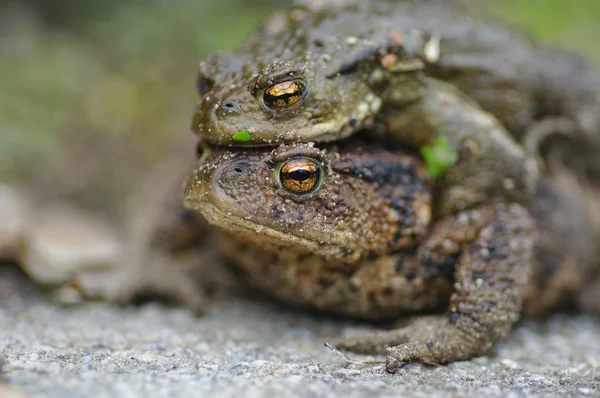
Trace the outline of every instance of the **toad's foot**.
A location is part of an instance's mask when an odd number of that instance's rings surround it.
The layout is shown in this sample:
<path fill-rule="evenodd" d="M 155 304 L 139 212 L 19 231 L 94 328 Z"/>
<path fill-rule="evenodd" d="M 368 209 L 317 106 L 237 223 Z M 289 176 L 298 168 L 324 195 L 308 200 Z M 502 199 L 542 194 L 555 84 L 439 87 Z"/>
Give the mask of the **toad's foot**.
<path fill-rule="evenodd" d="M 462 330 L 444 316 L 425 316 L 415 318 L 411 324 L 404 328 L 388 331 L 382 331 L 363 334 L 346 339 L 336 344 L 336 348 L 365 353 L 387 353 L 386 370 L 391 373 L 396 372 L 398 368 L 410 362 L 416 361 L 428 365 L 438 365 L 462 359 L 466 359 L 487 351 L 494 344 L 491 340 L 482 346 L 478 345 L 481 339 L 473 338 L 468 331 Z"/>

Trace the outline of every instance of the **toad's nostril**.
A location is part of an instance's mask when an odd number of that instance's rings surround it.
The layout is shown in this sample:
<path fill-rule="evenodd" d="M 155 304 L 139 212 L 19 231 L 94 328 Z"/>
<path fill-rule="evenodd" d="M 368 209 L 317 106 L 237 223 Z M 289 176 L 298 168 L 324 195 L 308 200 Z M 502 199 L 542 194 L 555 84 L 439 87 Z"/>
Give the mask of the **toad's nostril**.
<path fill-rule="evenodd" d="M 228 100 L 228 101 L 223 102 L 219 108 L 222 113 L 226 114 L 235 113 L 239 112 L 240 108 L 240 107 L 237 101 L 232 100 Z"/>

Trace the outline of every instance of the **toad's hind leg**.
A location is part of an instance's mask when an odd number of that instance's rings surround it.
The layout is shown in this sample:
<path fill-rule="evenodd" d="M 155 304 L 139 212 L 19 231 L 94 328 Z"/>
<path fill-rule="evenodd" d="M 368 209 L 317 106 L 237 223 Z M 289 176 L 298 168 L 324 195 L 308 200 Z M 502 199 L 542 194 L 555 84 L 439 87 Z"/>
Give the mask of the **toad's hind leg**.
<path fill-rule="evenodd" d="M 387 371 L 392 372 L 407 362 L 414 361 L 431 364 L 441 364 L 474 357 L 485 353 L 508 333 L 512 326 L 519 318 L 529 277 L 531 272 L 535 239 L 535 224 L 525 209 L 515 204 L 486 206 L 445 219 L 438 224 L 431 237 L 419 250 L 417 256 L 424 261 L 429 261 L 458 242 L 461 254 L 455 273 L 455 290 L 450 299 L 446 315 L 417 317 L 407 326 L 396 330 L 366 334 L 350 338 L 337 344 L 338 348 L 370 353 L 387 351 Z"/>

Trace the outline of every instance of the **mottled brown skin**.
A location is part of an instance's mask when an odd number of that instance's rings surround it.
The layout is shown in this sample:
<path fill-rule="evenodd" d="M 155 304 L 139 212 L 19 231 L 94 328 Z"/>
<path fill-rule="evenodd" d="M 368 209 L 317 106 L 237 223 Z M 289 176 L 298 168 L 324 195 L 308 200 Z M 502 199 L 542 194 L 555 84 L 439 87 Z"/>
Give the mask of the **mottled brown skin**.
<path fill-rule="evenodd" d="M 189 178 L 185 194 L 186 207 L 200 213 L 221 231 L 219 238 L 221 254 L 231 263 L 243 271 L 252 284 L 284 301 L 348 316 L 377 320 L 394 318 L 411 313 L 432 312 L 439 315 L 416 316 L 409 325 L 395 330 L 365 334 L 342 340 L 337 347 L 365 353 L 387 353 L 387 369 L 392 372 L 409 361 L 442 364 L 483 354 L 506 335 L 522 313 L 542 313 L 568 300 L 577 303 L 579 290 L 597 269 L 598 234 L 589 222 L 586 197 L 572 190 L 578 186 L 573 179 L 558 175 L 539 184 L 534 201 L 527 208 L 515 203 L 492 202 L 434 221 L 432 217 L 433 187 L 417 156 L 401 150 L 393 151 L 356 141 L 320 148 L 307 144 L 284 145 L 275 149 L 213 150 L 206 148 L 199 166 Z M 281 171 L 290 159 L 308 159 L 321 168 L 320 183 L 305 193 L 292 192 L 281 184 Z"/>
<path fill-rule="evenodd" d="M 498 25 L 470 17 L 466 11 L 451 0 L 356 1 L 354 6 L 316 10 L 299 9 L 276 12 L 268 19 L 262 29 L 248 39 L 237 51 L 216 53 L 201 63 L 198 84 L 201 101 L 194 116 L 193 127 L 200 136 L 215 144 L 233 146 L 275 146 L 281 143 L 340 140 L 366 127 L 375 135 L 417 149 L 440 136 L 448 140 L 459 153 L 459 161 L 447 170 L 439 206 L 445 215 L 497 196 L 526 201 L 534 192 L 540 172 L 535 160 L 541 146 L 562 137 L 568 144 L 567 160 L 576 163 L 570 166 L 584 176 L 600 169 L 594 160 L 600 144 L 600 102 L 594 72 L 572 54 L 549 49 Z M 276 84 L 290 81 L 303 82 L 304 88 L 298 96 L 287 97 L 290 106 L 270 106 L 266 95 Z M 238 131 L 250 132 L 249 140 L 240 141 L 233 138 Z M 290 90 L 273 90 L 289 94 Z"/>

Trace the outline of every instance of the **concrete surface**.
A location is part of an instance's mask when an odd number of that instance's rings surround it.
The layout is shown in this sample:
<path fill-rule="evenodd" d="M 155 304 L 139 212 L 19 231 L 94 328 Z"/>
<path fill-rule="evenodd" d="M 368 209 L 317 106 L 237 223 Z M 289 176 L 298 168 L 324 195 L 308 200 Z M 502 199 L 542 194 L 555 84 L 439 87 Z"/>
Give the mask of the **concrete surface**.
<path fill-rule="evenodd" d="M 212 396 L 227 397 L 400 396 L 507 396 L 540 395 L 600 396 L 600 317 L 556 315 L 545 321 L 525 321 L 488 356 L 435 368 L 412 363 L 393 375 L 385 374 L 383 365 L 365 366 L 345 363 L 323 346 L 323 341 L 332 341 L 335 336 L 367 329 L 371 326 L 317 316 L 275 305 L 263 299 L 241 297 L 214 303 L 204 317 L 196 318 L 183 309 L 166 307 L 155 303 L 134 307 L 121 308 L 95 303 L 67 308 L 51 305 L 38 290 L 30 285 L 0 272 L 0 356 L 5 362 L 3 369 L 6 385 L 0 387 L 2 396 L 84 397 L 185 397 Z"/>

